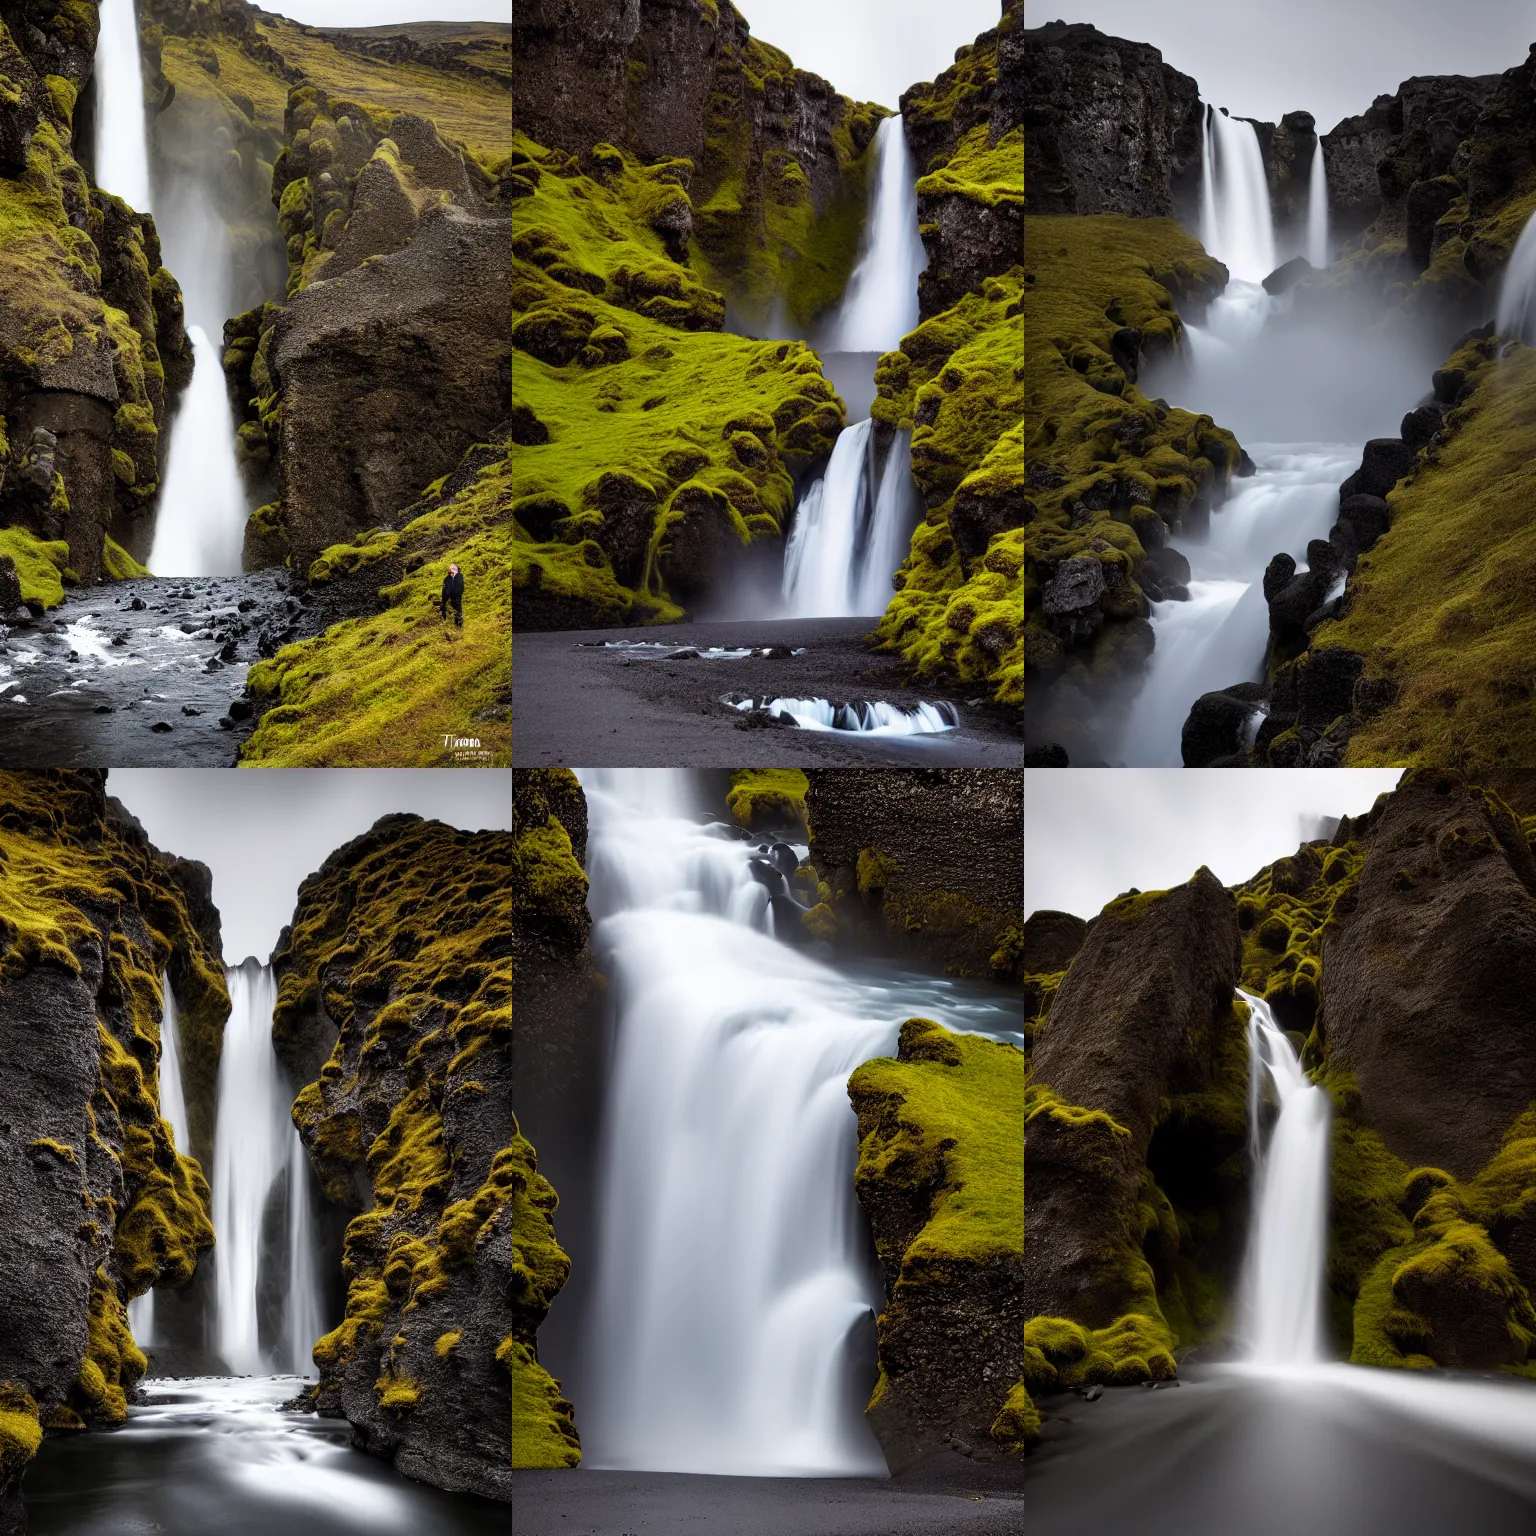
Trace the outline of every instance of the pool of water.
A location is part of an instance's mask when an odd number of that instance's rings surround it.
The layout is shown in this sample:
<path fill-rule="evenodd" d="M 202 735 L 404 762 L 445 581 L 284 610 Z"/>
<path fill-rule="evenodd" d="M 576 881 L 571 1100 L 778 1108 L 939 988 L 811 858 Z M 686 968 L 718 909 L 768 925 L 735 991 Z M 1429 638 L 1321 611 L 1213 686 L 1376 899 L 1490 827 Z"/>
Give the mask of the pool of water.
<path fill-rule="evenodd" d="M 404 1478 L 379 1459 L 351 1447 L 349 1423 L 280 1409 L 304 1384 L 297 1377 L 153 1379 L 142 1383 L 144 1401 L 131 1407 L 125 1425 L 46 1442 L 23 1481 L 28 1536 L 119 1536 L 149 1532 L 159 1536 L 394 1536 L 506 1536 L 510 1514 L 505 1504 L 442 1491 Z"/>

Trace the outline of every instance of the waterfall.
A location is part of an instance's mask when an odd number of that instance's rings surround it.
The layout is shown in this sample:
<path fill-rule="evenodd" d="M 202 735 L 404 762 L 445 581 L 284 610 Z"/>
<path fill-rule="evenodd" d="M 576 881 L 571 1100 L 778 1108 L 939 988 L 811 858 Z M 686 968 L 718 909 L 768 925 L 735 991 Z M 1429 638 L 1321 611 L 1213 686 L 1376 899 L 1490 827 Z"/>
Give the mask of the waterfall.
<path fill-rule="evenodd" d="M 100 30 L 94 72 L 97 85 L 97 113 L 94 154 L 97 185 L 126 201 L 137 212 L 151 212 L 151 195 L 139 43 L 134 0 L 102 0 L 100 7 Z"/>
<path fill-rule="evenodd" d="M 916 190 L 917 172 L 899 115 L 882 120 L 875 135 L 876 172 L 857 262 L 840 305 L 827 328 L 828 348 L 843 352 L 883 353 L 892 350 L 919 324 L 918 279 L 928 260 L 920 237 Z"/>
<path fill-rule="evenodd" d="M 590 1467 L 765 1475 L 884 1475 L 884 1462 L 861 1411 L 873 1381 L 870 1319 L 881 1299 L 853 1189 L 857 1134 L 845 1087 L 855 1065 L 893 1049 L 904 1012 L 892 989 L 850 984 L 828 965 L 773 937 L 766 854 L 724 826 L 700 824 L 689 774 L 670 771 L 583 770 L 590 820 L 588 860 L 596 943 L 610 987 L 614 1034 L 599 1171 L 597 1269 L 582 1375 L 584 1464 Z"/>
<path fill-rule="evenodd" d="M 272 1047 L 271 1028 L 277 988 L 271 969 L 250 958 L 226 973 L 233 1010 L 225 1029 L 219 1074 L 213 1181 L 214 1223 L 218 1244 L 216 1252 L 217 1350 L 236 1374 L 260 1374 L 276 1370 L 313 1375 L 309 1352 L 322 1329 L 319 1279 L 302 1146 L 289 1116 L 290 1098 Z M 284 1179 L 288 1218 L 282 1260 L 282 1315 L 275 1347 L 263 1348 L 260 1297 L 264 1281 L 271 1285 L 274 1256 L 263 1250 L 267 1210 L 278 1179 Z"/>
<path fill-rule="evenodd" d="M 1329 207 L 1325 160 L 1322 141 L 1319 135 L 1313 157 L 1309 178 L 1307 232 L 1305 255 L 1314 268 L 1327 268 L 1331 260 L 1329 233 Z"/>
<path fill-rule="evenodd" d="M 808 485 L 797 506 L 786 552 L 782 583 L 784 613 L 794 617 L 848 617 L 881 614 L 891 598 L 891 578 L 903 558 L 919 509 L 910 470 L 910 432 L 898 430 L 877 482 L 873 466 L 874 453 L 873 422 L 867 419 L 845 429 L 838 438 L 825 474 Z"/>
<path fill-rule="evenodd" d="M 147 566 L 153 574 L 163 576 L 228 576 L 240 574 L 247 507 L 236 459 L 234 426 L 228 401 L 220 354 L 201 325 L 188 325 L 193 350 L 194 370 L 169 433 L 169 454 Z"/>
<path fill-rule="evenodd" d="M 191 1147 L 180 1060 L 179 1033 L 173 993 L 168 974 L 162 974 L 162 1014 L 158 1071 L 158 1097 L 161 1117 L 170 1126 L 173 1142 L 178 1152 L 187 1153 Z M 129 1308 L 130 1329 L 141 1346 L 155 1342 L 155 1294 L 152 1288 L 131 1302 Z"/>
<path fill-rule="evenodd" d="M 1240 992 L 1249 1007 L 1250 1080 L 1249 1121 L 1256 1194 L 1245 1272 L 1249 1357 L 1255 1363 L 1273 1366 L 1312 1365 L 1323 1359 L 1322 1299 L 1330 1189 L 1330 1105 L 1326 1093 L 1307 1079 L 1289 1040 L 1262 999 Z M 1280 1108 L 1266 1148 L 1260 1148 L 1258 1120 L 1261 1101 L 1271 1090 Z"/>
<path fill-rule="evenodd" d="M 1224 263 L 1233 277 L 1258 283 L 1276 267 L 1273 220 L 1266 174 L 1256 130 L 1250 122 L 1230 118 L 1222 111 L 1208 105 L 1205 110 L 1206 131 L 1202 151 L 1202 241 L 1208 253 Z"/>
<path fill-rule="evenodd" d="M 1496 324 L 1497 333 L 1508 339 L 1536 342 L 1536 214 L 1526 223 L 1516 244 L 1502 281 Z"/>

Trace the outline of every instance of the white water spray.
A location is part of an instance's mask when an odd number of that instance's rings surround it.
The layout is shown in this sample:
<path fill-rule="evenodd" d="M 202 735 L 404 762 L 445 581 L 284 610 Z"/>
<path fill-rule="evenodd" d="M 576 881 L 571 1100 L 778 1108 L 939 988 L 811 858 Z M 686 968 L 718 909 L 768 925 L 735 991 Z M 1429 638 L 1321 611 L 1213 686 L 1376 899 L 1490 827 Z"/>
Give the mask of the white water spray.
<path fill-rule="evenodd" d="M 1502 281 L 1496 324 L 1497 333 L 1505 338 L 1536 342 L 1536 214 L 1526 223 L 1517 242 Z"/>
<path fill-rule="evenodd" d="M 179 1153 L 190 1151 L 190 1136 L 182 1080 L 178 1023 L 173 994 L 168 974 L 162 974 L 162 1014 L 158 1071 L 158 1093 L 161 1118 L 171 1127 L 173 1143 Z M 156 1343 L 155 1312 L 155 1292 L 152 1288 L 129 1303 L 130 1328 L 136 1341 L 141 1345 Z"/>
<path fill-rule="evenodd" d="M 834 351 L 876 353 L 893 350 L 919 323 L 918 278 L 926 266 L 926 254 L 918 232 L 917 173 L 899 115 L 883 120 L 876 132 L 876 171 L 869 211 L 856 265 L 843 298 L 827 330 L 827 346 Z"/>
<path fill-rule="evenodd" d="M 95 168 L 97 185 L 123 199 L 137 212 L 151 212 L 151 196 L 141 64 L 134 0 L 102 0 L 100 7 L 100 30 L 94 70 L 97 87 L 97 114 L 95 138 Z"/>
<path fill-rule="evenodd" d="M 845 1084 L 855 1065 L 894 1047 L 904 1001 L 890 990 L 851 984 L 829 966 L 772 937 L 767 889 L 753 877 L 753 845 L 698 822 L 688 774 L 609 770 L 581 773 L 589 808 L 589 903 L 614 1005 L 615 1033 L 599 1179 L 597 1268 L 584 1373 L 584 1461 L 591 1467 L 763 1475 L 884 1475 L 884 1462 L 862 1413 L 871 1381 L 857 1371 L 857 1349 L 881 1300 L 852 1189 L 857 1136 Z"/>
<path fill-rule="evenodd" d="M 277 989 L 271 970 L 251 959 L 226 972 L 232 1007 L 224 1035 L 219 1075 L 213 1182 L 214 1222 L 216 1234 L 217 1351 L 238 1375 L 282 1371 L 313 1375 L 310 1351 L 323 1326 L 313 1333 L 322 1310 L 311 1213 L 302 1168 L 303 1150 L 289 1116 L 289 1097 L 272 1047 L 271 1027 Z M 275 1182 L 287 1180 L 288 1204 L 282 1323 L 277 1344 L 268 1350 L 262 1347 L 258 1298 L 271 1258 L 263 1252 L 264 1219 Z"/>
<path fill-rule="evenodd" d="M 1261 998 L 1242 992 L 1249 1007 L 1250 1076 L 1249 1125 L 1257 1191 L 1246 1264 L 1245 1289 L 1249 1359 L 1265 1366 L 1308 1366 L 1323 1360 L 1322 1300 L 1330 1187 L 1330 1105 L 1326 1093 L 1306 1078 L 1292 1045 Z M 1258 1121 L 1261 1102 L 1272 1092 L 1280 1110 L 1266 1149 L 1260 1146 Z"/>
<path fill-rule="evenodd" d="M 1305 256 L 1314 268 L 1323 269 L 1330 265 L 1329 208 L 1325 161 L 1321 136 L 1318 136 L 1309 178 L 1307 231 Z"/>
<path fill-rule="evenodd" d="M 1227 265 L 1232 277 L 1258 283 L 1276 267 L 1273 220 L 1267 181 L 1257 134 L 1251 122 L 1233 119 L 1214 107 L 1206 106 L 1202 160 L 1202 241 L 1208 253 Z"/>
<path fill-rule="evenodd" d="M 824 476 L 810 483 L 797 506 L 785 557 L 782 585 L 783 611 L 790 617 L 850 617 L 881 614 L 891 599 L 891 578 L 903 558 L 919 508 L 910 468 L 910 433 L 898 431 L 877 479 L 874 469 L 873 421 L 865 420 L 846 428 L 839 436 Z"/>

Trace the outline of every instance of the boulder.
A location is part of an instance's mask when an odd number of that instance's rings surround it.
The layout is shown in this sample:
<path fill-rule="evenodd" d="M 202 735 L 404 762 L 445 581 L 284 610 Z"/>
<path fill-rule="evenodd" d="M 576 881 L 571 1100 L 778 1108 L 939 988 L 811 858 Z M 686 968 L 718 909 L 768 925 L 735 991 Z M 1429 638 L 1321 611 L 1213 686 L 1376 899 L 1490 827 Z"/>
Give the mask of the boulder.
<path fill-rule="evenodd" d="M 1359 493 L 1384 497 L 1413 466 L 1418 452 L 1400 439 L 1374 439 L 1366 442 L 1361 467 L 1343 483 L 1340 489 L 1341 499 Z"/>
<path fill-rule="evenodd" d="M 1060 562 L 1055 573 L 1042 589 L 1041 604 L 1051 629 L 1070 645 L 1091 639 L 1103 625 L 1103 615 L 1099 605 L 1107 589 L 1103 563 L 1093 556 L 1077 556 Z"/>
<path fill-rule="evenodd" d="M 1263 706 L 1265 695 L 1264 684 L 1245 683 L 1202 695 L 1193 704 L 1183 726 L 1181 736 L 1181 754 L 1184 767 L 1207 767 L 1217 765 L 1219 760 L 1241 756 L 1246 761 L 1247 744 L 1244 736 L 1251 718 Z"/>
<path fill-rule="evenodd" d="M 1302 256 L 1297 256 L 1286 262 L 1265 277 L 1262 282 L 1265 291 L 1274 296 L 1286 292 L 1298 282 L 1316 271 L 1309 259 Z"/>
<path fill-rule="evenodd" d="M 1082 947 L 1088 932 L 1088 922 L 1074 914 L 1042 909 L 1030 914 L 1023 925 L 1023 969 L 1026 974 L 1050 974 L 1065 971 Z"/>
<path fill-rule="evenodd" d="M 1309 628 L 1345 569 L 1345 561 L 1339 550 L 1327 540 L 1311 540 L 1307 547 L 1308 569 L 1283 577 L 1290 556 L 1277 556 L 1266 571 L 1264 585 L 1269 608 L 1271 634 L 1282 644 L 1293 644 L 1304 639 Z"/>
<path fill-rule="evenodd" d="M 1359 554 L 1371 549 L 1390 525 L 1390 514 L 1387 502 L 1381 496 L 1354 494 L 1341 499 L 1339 518 L 1330 534 L 1330 540 L 1346 560 L 1351 561 Z"/>
<path fill-rule="evenodd" d="M 1405 445 L 1416 451 L 1430 443 L 1441 428 L 1444 412 L 1439 406 L 1432 404 L 1418 407 L 1406 414 L 1401 425 L 1401 435 Z"/>
<path fill-rule="evenodd" d="M 1296 670 L 1299 724 L 1322 730 L 1336 719 L 1351 713 L 1355 683 L 1363 671 L 1364 659 L 1359 653 L 1340 647 L 1321 647 L 1308 650 L 1298 661 Z"/>
<path fill-rule="evenodd" d="M 1137 575 L 1138 583 L 1150 601 L 1188 600 L 1191 569 L 1187 558 L 1176 549 L 1165 545 L 1150 552 Z"/>

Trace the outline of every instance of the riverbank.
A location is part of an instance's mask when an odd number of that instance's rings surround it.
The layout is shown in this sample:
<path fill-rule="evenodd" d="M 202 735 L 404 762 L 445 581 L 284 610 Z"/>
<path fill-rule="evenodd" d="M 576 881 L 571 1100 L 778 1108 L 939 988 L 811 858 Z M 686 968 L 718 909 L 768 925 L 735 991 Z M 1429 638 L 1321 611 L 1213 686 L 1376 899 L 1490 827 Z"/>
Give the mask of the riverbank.
<path fill-rule="evenodd" d="M 1018 768 L 1024 752 L 1018 718 L 990 703 L 982 688 L 910 685 L 895 658 L 868 649 L 873 618 L 815 619 L 720 621 L 581 631 L 520 632 L 516 638 L 513 698 L 514 754 L 518 765 L 667 766 L 683 761 L 699 767 L 734 768 L 746 757 L 762 767 L 832 767 L 894 762 L 909 766 Z M 743 731 L 741 716 L 720 700 L 727 694 L 756 697 L 882 700 L 907 712 L 924 703 L 953 703 L 960 727 L 940 734 L 895 738 L 775 727 Z M 703 652 L 711 647 L 774 652 L 731 659 L 669 658 L 667 649 L 624 649 L 637 645 Z"/>

